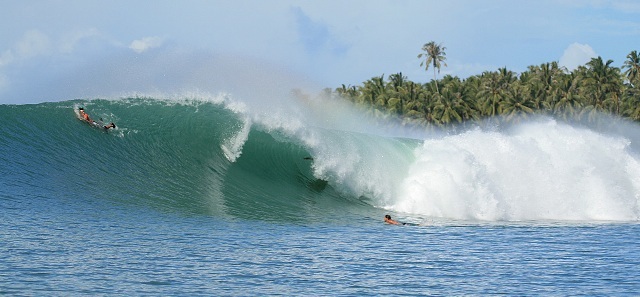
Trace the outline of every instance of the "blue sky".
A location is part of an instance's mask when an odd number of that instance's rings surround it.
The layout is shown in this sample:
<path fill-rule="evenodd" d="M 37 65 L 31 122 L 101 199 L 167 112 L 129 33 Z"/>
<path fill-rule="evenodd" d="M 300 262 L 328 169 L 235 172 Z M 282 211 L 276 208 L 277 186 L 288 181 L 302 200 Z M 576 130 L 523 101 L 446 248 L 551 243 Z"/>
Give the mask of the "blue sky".
<path fill-rule="evenodd" d="M 152 91 L 164 92 L 189 89 L 226 92 L 249 82 L 258 85 L 278 84 L 267 78 L 293 77 L 288 84 L 294 86 L 302 77 L 307 85 L 336 88 L 342 84 L 357 85 L 374 76 L 401 72 L 413 81 L 425 82 L 432 78 L 432 72 L 424 72 L 417 57 L 423 44 L 433 40 L 446 46 L 447 66 L 440 73 L 466 77 L 502 67 L 521 73 L 527 66 L 556 61 L 572 69 L 596 56 L 614 60 L 614 66 L 620 67 L 629 51 L 640 50 L 640 1 L 626 0 L 513 0 L 385 1 L 380 0 L 322 1 L 107 1 L 79 0 L 75 1 L 4 1 L 0 18 L 0 85 L 0 103 L 28 103 Z"/>

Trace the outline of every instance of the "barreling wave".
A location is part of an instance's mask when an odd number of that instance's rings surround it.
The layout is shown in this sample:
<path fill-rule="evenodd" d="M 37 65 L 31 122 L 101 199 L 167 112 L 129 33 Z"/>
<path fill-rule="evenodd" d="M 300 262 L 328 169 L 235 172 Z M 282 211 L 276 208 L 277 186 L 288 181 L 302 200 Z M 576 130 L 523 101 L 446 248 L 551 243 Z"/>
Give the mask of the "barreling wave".
<path fill-rule="evenodd" d="M 58 196 L 73 202 L 81 198 L 127 205 L 141 205 L 159 209 L 186 211 L 224 217 L 262 220 L 313 221 L 359 216 L 378 216 L 383 209 L 419 218 L 498 221 L 545 220 L 574 221 L 637 221 L 640 217 L 640 162 L 633 148 L 633 135 L 609 134 L 556 122 L 551 119 L 540 119 L 501 130 L 477 129 L 450 135 L 411 135 L 391 130 L 374 129 L 355 113 L 335 102 L 296 101 L 271 107 L 268 103 L 246 103 L 226 95 L 175 99 L 131 98 L 115 100 L 78 100 L 30 105 L 0 105 L 0 185 L 3 199 L 42 199 Z M 73 110 L 82 105 L 92 117 L 118 124 L 118 129 L 106 131 L 92 127 L 76 119 Z"/>

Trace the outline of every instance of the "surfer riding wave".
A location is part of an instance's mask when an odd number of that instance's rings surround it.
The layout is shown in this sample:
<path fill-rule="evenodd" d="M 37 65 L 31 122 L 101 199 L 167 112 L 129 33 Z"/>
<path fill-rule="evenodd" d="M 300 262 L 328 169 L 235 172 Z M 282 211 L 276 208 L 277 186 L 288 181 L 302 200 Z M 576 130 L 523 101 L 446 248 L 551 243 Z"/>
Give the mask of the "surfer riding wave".
<path fill-rule="evenodd" d="M 116 125 L 112 122 L 107 125 L 104 125 L 104 123 L 92 120 L 89 115 L 85 112 L 83 107 L 79 107 L 79 115 L 81 119 L 82 120 L 87 122 L 88 123 L 97 127 L 101 127 L 107 130 L 109 129 L 116 128 Z"/>

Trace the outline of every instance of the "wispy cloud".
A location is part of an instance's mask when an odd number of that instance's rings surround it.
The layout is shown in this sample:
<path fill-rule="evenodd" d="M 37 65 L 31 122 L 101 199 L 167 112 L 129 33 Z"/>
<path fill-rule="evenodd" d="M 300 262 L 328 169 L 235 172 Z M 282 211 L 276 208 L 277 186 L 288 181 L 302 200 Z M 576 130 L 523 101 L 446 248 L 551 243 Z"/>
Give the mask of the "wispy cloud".
<path fill-rule="evenodd" d="M 130 45 L 129 48 L 133 50 L 138 53 L 141 53 L 146 51 L 150 49 L 160 47 L 163 43 L 163 38 L 157 37 L 146 37 L 138 40 L 134 40 Z"/>
<path fill-rule="evenodd" d="M 29 30 L 23 34 L 20 40 L 14 43 L 12 47 L 3 51 L 0 55 L 0 70 L 5 67 L 17 62 L 41 55 L 49 53 L 51 48 L 49 38 L 41 32 L 37 30 Z M 4 74 L 0 73 L 0 85 L 6 87 L 8 83 L 8 80 Z"/>

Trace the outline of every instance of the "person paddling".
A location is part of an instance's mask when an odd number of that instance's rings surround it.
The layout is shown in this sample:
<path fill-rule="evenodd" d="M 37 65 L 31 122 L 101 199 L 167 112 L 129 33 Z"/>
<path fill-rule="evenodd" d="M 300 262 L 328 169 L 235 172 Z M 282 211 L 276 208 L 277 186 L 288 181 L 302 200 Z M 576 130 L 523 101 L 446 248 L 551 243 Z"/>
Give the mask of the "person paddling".
<path fill-rule="evenodd" d="M 85 112 L 83 107 L 81 107 L 80 106 L 79 111 L 81 118 L 89 123 L 91 123 L 93 122 L 87 113 Z"/>
<path fill-rule="evenodd" d="M 105 129 L 108 130 L 114 128 L 116 128 L 116 126 L 112 121 L 111 123 L 107 125 L 103 125 L 102 123 L 102 119 L 100 119 L 101 122 L 99 123 L 95 121 L 92 120 L 89 115 L 85 112 L 83 107 L 79 107 L 79 113 L 82 119 L 90 124 L 94 125 L 95 126 L 100 126 Z"/>
<path fill-rule="evenodd" d="M 384 216 L 384 219 L 385 223 L 395 225 L 403 225 L 405 224 L 392 219 L 390 215 L 389 216 L 388 214 Z"/>
<path fill-rule="evenodd" d="M 388 224 L 394 225 L 411 226 L 424 226 L 420 224 L 419 224 L 403 222 L 397 221 L 391 218 L 391 216 L 387 214 L 384 218 L 384 222 Z"/>

